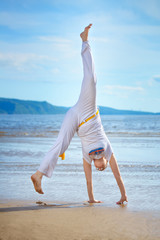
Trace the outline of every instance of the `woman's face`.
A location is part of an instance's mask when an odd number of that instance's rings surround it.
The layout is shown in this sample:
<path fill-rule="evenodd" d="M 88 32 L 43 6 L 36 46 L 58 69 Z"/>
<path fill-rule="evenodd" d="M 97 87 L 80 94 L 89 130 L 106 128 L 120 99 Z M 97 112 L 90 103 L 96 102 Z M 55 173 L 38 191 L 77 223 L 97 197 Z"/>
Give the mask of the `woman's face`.
<path fill-rule="evenodd" d="M 107 163 L 108 163 L 106 159 L 107 158 L 101 157 L 103 158 L 97 159 L 94 160 L 94 164 L 97 170 L 102 171 L 107 167 Z"/>

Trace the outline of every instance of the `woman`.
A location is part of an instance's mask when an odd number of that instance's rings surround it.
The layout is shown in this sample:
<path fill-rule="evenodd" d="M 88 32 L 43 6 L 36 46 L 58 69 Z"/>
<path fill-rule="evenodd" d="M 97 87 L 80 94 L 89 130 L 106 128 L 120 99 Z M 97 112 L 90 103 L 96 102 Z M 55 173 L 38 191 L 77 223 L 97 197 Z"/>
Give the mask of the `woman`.
<path fill-rule="evenodd" d="M 38 193 L 43 194 L 41 186 L 42 177 L 44 176 L 51 177 L 59 156 L 65 152 L 69 145 L 72 138 L 76 131 L 82 142 L 83 164 L 84 170 L 86 178 L 87 187 L 89 199 L 88 203 L 99 203 L 102 201 L 95 200 L 93 192 L 92 177 L 92 168 L 91 164 L 93 160 L 95 166 L 97 170 L 102 171 L 107 167 L 109 161 L 113 173 L 119 187 L 121 193 L 121 197 L 117 204 L 121 204 L 125 201 L 128 201 L 124 185 L 120 173 L 117 162 L 115 158 L 109 141 L 104 131 L 96 104 L 96 77 L 94 69 L 94 63 L 90 47 L 88 40 L 88 34 L 92 24 L 89 24 L 85 29 L 80 35 L 82 42 L 82 49 L 81 53 L 82 57 L 84 75 L 82 84 L 81 91 L 79 98 L 77 102 L 67 113 L 65 117 L 62 125 L 57 139 L 54 145 L 46 155 L 39 168 L 37 172 L 31 176 L 32 181 L 35 189 Z"/>

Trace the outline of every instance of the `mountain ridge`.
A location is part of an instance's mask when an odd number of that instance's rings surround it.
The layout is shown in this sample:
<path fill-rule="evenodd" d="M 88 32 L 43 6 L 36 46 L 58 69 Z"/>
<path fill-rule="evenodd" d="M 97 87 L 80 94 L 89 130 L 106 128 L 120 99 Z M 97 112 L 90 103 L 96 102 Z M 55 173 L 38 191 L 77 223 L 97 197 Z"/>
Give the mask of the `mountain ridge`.
<path fill-rule="evenodd" d="M 24 100 L 8 98 L 0 98 L 0 114 L 65 114 L 68 110 L 70 107 L 59 106 L 53 105 L 49 103 L 46 101 L 42 101 Z M 99 106 L 99 108 L 101 115 L 160 115 L 160 112 L 155 113 L 153 112 L 140 111 L 128 110 L 120 110 L 109 107 L 103 106 Z"/>

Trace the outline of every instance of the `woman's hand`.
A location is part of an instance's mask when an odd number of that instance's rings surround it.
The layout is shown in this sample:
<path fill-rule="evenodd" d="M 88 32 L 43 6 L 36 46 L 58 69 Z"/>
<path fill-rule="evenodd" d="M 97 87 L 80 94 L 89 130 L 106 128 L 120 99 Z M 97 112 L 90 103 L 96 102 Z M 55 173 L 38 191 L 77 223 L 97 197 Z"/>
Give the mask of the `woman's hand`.
<path fill-rule="evenodd" d="M 117 202 L 115 203 L 117 204 L 121 205 L 119 204 L 123 204 L 124 201 L 128 202 L 127 196 L 125 195 L 126 196 L 122 196 L 120 200 Z"/>
<path fill-rule="evenodd" d="M 102 201 L 96 200 L 89 200 L 88 203 L 102 203 Z"/>

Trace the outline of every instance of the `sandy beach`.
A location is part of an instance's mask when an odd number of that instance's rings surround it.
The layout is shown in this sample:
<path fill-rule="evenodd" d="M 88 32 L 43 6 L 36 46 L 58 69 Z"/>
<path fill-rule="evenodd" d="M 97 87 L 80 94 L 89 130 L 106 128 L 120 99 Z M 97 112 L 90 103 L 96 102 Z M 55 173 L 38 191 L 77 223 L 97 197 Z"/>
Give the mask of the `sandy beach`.
<path fill-rule="evenodd" d="M 14 201 L 6 203 L 0 203 L 0 239 L 3 240 L 17 240 L 22 239 L 27 240 L 31 239 L 40 240 L 44 239 L 65 240 L 117 240 L 130 240 L 134 239 L 141 240 L 143 239 L 148 240 L 156 240 L 160 239 L 160 232 L 159 228 L 160 224 L 160 218 L 156 215 L 144 212 L 131 212 L 127 210 L 127 207 L 109 208 L 99 204 L 95 205 L 90 205 L 87 203 L 46 203 L 47 205 L 30 202 L 21 202 Z"/>

